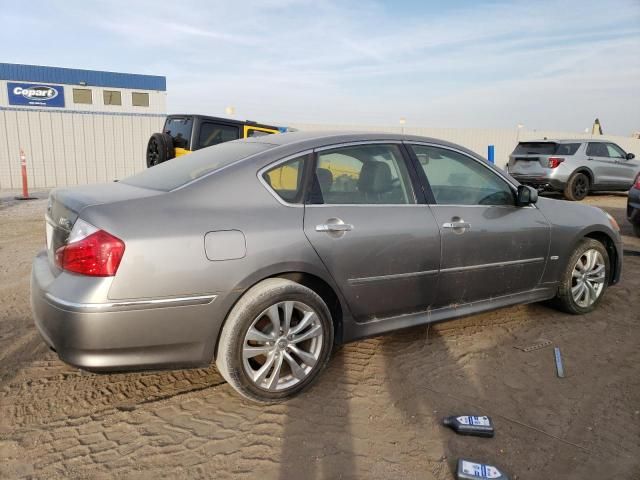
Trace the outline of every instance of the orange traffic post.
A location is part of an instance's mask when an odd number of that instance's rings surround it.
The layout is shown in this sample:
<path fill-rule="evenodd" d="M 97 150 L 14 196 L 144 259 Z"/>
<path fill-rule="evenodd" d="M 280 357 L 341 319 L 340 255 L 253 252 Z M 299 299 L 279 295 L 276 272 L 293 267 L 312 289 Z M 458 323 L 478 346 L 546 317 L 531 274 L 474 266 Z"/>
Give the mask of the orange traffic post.
<path fill-rule="evenodd" d="M 16 196 L 15 198 L 18 200 L 26 200 L 35 199 L 35 197 L 29 196 L 28 189 L 28 185 L 26 165 L 26 157 L 24 153 L 23 149 L 20 149 L 21 177 L 22 175 L 22 196 Z"/>

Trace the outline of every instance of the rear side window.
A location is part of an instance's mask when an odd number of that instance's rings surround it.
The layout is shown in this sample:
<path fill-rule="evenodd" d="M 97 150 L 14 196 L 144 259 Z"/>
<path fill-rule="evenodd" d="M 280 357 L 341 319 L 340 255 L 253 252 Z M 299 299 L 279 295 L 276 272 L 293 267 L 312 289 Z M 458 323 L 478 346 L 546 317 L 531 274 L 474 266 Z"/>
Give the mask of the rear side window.
<path fill-rule="evenodd" d="M 205 122 L 201 125 L 198 144 L 198 148 L 203 148 L 229 141 L 239 139 L 239 132 L 238 127 Z"/>
<path fill-rule="evenodd" d="M 507 182 L 475 160 L 465 155 L 446 149 L 436 147 L 416 145 L 412 147 L 427 178 L 437 204 L 458 205 L 515 205 L 514 194 Z"/>
<path fill-rule="evenodd" d="M 189 146 L 193 124 L 192 118 L 182 118 L 176 117 L 167 119 L 165 125 L 164 132 L 170 135 L 173 139 L 174 147 L 186 149 L 190 148 Z"/>
<path fill-rule="evenodd" d="M 318 153 L 317 164 L 314 174 L 309 203 L 340 204 L 409 204 L 416 203 L 404 158 L 397 145 L 370 144 L 339 148 Z"/>
<path fill-rule="evenodd" d="M 279 165 L 269 170 L 263 174 L 263 179 L 276 194 L 283 200 L 289 203 L 302 203 L 303 189 L 304 168 L 309 156 L 302 156 Z"/>
<path fill-rule="evenodd" d="M 122 182 L 128 184 L 145 188 L 164 191 L 170 191 L 196 179 L 243 159 L 274 147 L 270 144 L 240 141 L 238 142 L 226 142 L 207 149 L 195 152 L 175 160 L 168 161 L 147 169 L 135 175 L 125 178 Z"/>
<path fill-rule="evenodd" d="M 567 143 L 545 142 L 520 142 L 516 147 L 512 155 L 574 155 L 580 147 L 581 143 Z"/>

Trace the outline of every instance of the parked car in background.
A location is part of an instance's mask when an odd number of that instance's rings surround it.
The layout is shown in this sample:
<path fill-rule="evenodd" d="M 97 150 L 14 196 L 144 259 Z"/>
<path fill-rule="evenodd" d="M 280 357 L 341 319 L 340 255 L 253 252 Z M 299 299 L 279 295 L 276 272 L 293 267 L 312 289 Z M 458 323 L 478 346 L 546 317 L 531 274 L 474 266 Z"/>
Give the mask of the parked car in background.
<path fill-rule="evenodd" d="M 327 363 L 333 344 L 516 304 L 554 299 L 558 307 L 575 315 L 590 312 L 600 303 L 608 286 L 619 282 L 623 259 L 620 232 L 613 218 L 597 207 L 542 198 L 531 187 L 520 185 L 474 153 L 462 147 L 435 139 L 387 134 L 299 132 L 227 142 L 154 167 L 115 183 L 58 189 L 51 192 L 46 217 L 47 246 L 33 261 L 31 296 L 35 322 L 44 339 L 64 361 L 84 369 L 101 371 L 202 366 L 215 361 L 223 377 L 241 394 L 253 400 L 270 402 L 294 395 L 313 382 Z"/>
<path fill-rule="evenodd" d="M 604 140 L 544 140 L 519 142 L 509 159 L 508 172 L 521 183 L 535 187 L 540 191 L 551 191 L 562 192 L 567 200 L 583 200 L 589 192 L 602 191 L 628 191 L 640 171 L 640 163 L 632 153 L 627 153 L 614 143 Z"/>
<path fill-rule="evenodd" d="M 629 190 L 627 204 L 627 217 L 629 221 L 633 226 L 634 232 L 636 235 L 640 237 L 640 173 L 636 178 L 635 182 L 631 189 Z"/>
<path fill-rule="evenodd" d="M 288 129 L 249 121 L 241 121 L 232 119 L 189 114 L 178 114 L 167 116 L 162 132 L 154 133 L 149 139 L 146 153 L 147 167 L 151 167 L 169 160 L 203 148 L 238 139 L 274 134 Z"/>

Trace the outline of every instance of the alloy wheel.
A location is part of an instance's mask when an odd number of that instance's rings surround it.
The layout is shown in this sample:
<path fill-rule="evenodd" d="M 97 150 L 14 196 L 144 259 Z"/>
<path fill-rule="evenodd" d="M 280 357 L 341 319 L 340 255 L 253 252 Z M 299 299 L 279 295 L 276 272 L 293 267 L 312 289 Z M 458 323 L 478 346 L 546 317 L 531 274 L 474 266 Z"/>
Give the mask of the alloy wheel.
<path fill-rule="evenodd" d="M 602 254 L 597 249 L 589 249 L 582 254 L 575 265 L 572 274 L 572 285 L 571 292 L 574 302 L 581 307 L 586 308 L 592 306 L 603 291 L 606 274 L 606 268 Z"/>
<path fill-rule="evenodd" d="M 586 196 L 588 192 L 588 182 L 584 176 L 579 176 L 575 181 L 573 188 L 573 193 L 576 198 L 582 198 Z"/>
<path fill-rule="evenodd" d="M 283 301 L 270 306 L 255 318 L 244 337 L 242 348 L 243 365 L 246 373 L 255 386 L 268 391 L 280 391 L 296 385 L 307 377 L 318 362 L 321 354 L 323 342 L 323 326 L 316 312 L 306 304 L 296 301 Z"/>

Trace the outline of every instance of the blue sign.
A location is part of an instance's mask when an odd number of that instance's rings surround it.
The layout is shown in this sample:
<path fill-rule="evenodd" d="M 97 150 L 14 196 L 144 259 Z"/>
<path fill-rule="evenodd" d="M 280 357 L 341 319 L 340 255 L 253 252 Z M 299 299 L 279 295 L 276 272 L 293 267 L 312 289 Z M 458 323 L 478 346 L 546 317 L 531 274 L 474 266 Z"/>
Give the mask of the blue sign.
<path fill-rule="evenodd" d="M 9 105 L 20 105 L 46 107 L 56 107 L 60 108 L 65 106 L 64 97 L 64 88 L 61 86 L 55 86 L 40 84 L 36 84 L 12 83 L 10 81 L 7 85 L 8 89 Z"/>

